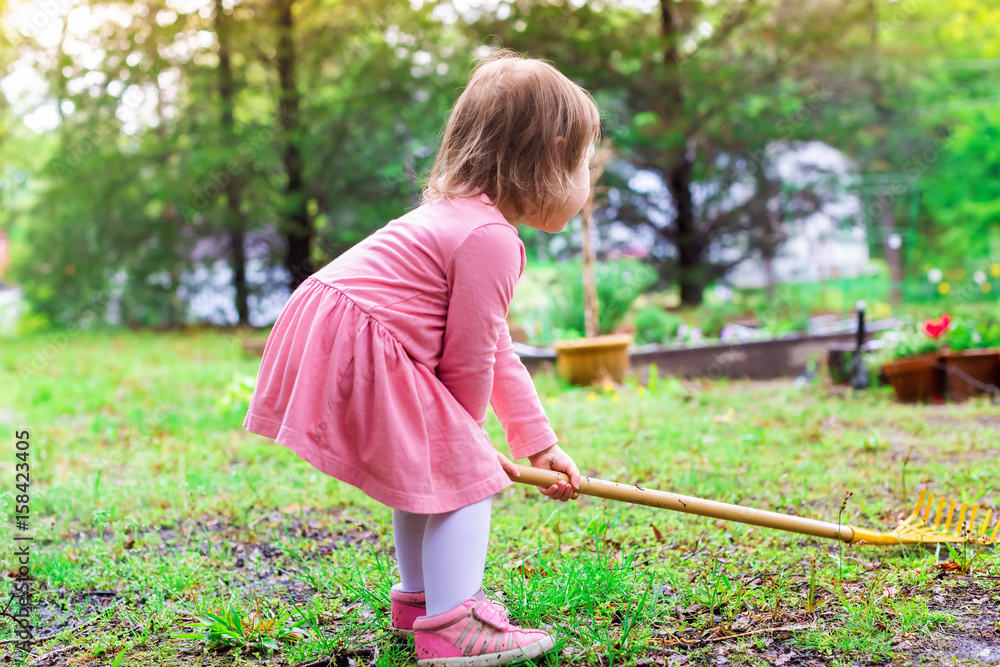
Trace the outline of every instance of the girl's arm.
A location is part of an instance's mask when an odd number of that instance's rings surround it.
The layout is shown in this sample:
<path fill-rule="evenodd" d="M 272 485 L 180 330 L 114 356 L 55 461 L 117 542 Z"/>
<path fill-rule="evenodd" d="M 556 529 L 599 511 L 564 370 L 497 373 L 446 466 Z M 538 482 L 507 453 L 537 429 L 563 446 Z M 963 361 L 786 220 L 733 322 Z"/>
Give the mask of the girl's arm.
<path fill-rule="evenodd" d="M 459 245 L 446 269 L 450 290 L 442 355 L 437 371 L 438 378 L 481 427 L 485 423 L 487 406 L 491 401 L 507 437 L 514 459 L 528 457 L 533 466 L 559 470 L 568 473 L 574 481 L 572 488 L 562 482 L 541 492 L 557 500 L 575 499 L 580 476 L 571 459 L 556 445 L 557 438 L 549 425 L 529 374 L 514 352 L 505 319 L 516 283 L 525 266 L 524 249 L 513 227 L 503 225 L 484 225 L 475 230 Z M 514 469 L 507 461 L 504 470 Z"/>
<path fill-rule="evenodd" d="M 479 425 L 484 425 L 494 379 L 494 370 L 498 341 L 506 327 L 505 318 L 516 282 L 524 264 L 523 248 L 513 227 L 503 223 L 486 225 L 476 229 L 458 246 L 446 269 L 450 292 L 441 359 L 437 369 L 439 379 Z"/>
<path fill-rule="evenodd" d="M 562 501 L 578 498 L 579 472 L 573 460 L 556 444 L 557 436 L 551 428 L 529 373 L 514 351 L 506 322 L 501 330 L 497 349 L 492 393 L 490 402 L 504 430 L 513 459 L 528 458 L 533 467 L 557 470 L 569 474 L 571 485 L 563 482 L 541 490 L 544 495 Z"/>
<path fill-rule="evenodd" d="M 516 460 L 532 456 L 554 445 L 559 440 L 551 427 L 540 401 L 529 373 L 516 354 L 506 322 L 500 331 L 493 371 L 493 382 L 490 402 L 504 430 L 512 458 Z"/>

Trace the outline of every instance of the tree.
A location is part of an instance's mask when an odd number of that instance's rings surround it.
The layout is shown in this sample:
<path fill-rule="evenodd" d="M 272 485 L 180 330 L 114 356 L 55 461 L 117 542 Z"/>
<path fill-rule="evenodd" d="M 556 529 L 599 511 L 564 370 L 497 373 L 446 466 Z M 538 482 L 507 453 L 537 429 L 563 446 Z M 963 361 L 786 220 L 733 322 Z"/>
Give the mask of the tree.
<path fill-rule="evenodd" d="M 637 191 L 622 179 L 617 184 L 624 202 L 610 213 L 627 222 L 652 229 L 658 241 L 652 257 L 663 279 L 677 279 L 683 304 L 700 304 L 704 286 L 726 272 L 730 264 L 712 259 L 712 250 L 768 221 L 750 214 L 759 202 L 743 193 L 758 185 L 751 172 L 767 145 L 776 141 L 793 141 L 803 134 L 801 122 L 794 123 L 795 114 L 822 96 L 821 108 L 834 98 L 836 86 L 851 86 L 851 79 L 835 80 L 840 64 L 847 62 L 852 39 L 844 38 L 860 20 L 857 3 L 756 1 L 708 2 L 663 0 L 653 15 L 611 3 L 603 9 L 537 3 L 521 4 L 505 20 L 492 16 L 473 25 L 478 34 L 496 34 L 504 45 L 552 60 L 565 72 L 593 92 L 610 112 L 607 131 L 630 165 L 662 183 L 662 192 Z M 816 121 L 826 110 L 809 111 Z"/>
<path fill-rule="evenodd" d="M 241 209 L 242 187 L 240 175 L 232 175 L 227 181 L 224 187 L 226 198 L 225 225 L 229 230 L 231 261 L 236 306 L 239 324 L 247 324 L 249 320 L 245 243 L 246 221 L 244 213 Z M 218 68 L 219 78 L 218 89 L 221 106 L 220 121 L 224 143 L 223 147 L 227 155 L 232 155 L 235 136 L 233 112 L 234 98 L 234 78 L 231 57 L 230 18 L 225 10 L 222 0 L 214 0 L 214 16 L 216 37 L 218 41 Z"/>
<path fill-rule="evenodd" d="M 248 278 L 248 247 L 267 269 L 284 266 L 283 288 L 293 287 L 316 267 L 415 203 L 419 190 L 415 177 L 432 155 L 460 68 L 452 65 L 466 60 L 431 14 L 431 4 L 419 10 L 393 3 L 327 3 L 311 0 L 230 3 L 216 0 L 211 12 L 186 14 L 141 1 L 128 6 L 127 15 L 103 12 L 108 21 L 92 32 L 74 36 L 107 55 L 96 63 L 59 49 L 53 53 L 28 38 L 22 46 L 37 53 L 52 94 L 57 97 L 61 123 L 52 137 L 59 143 L 38 179 L 41 189 L 22 237 L 36 251 L 16 267 L 35 309 L 53 321 L 68 323 L 78 318 L 80 305 L 99 297 L 105 305 L 114 302 L 124 323 L 169 324 L 186 320 L 186 302 L 204 281 L 218 277 L 220 257 L 229 265 L 237 320 L 247 322 L 254 299 L 276 290 L 269 271 L 254 284 Z M 268 255 L 260 257 L 261 242 L 271 245 Z"/>

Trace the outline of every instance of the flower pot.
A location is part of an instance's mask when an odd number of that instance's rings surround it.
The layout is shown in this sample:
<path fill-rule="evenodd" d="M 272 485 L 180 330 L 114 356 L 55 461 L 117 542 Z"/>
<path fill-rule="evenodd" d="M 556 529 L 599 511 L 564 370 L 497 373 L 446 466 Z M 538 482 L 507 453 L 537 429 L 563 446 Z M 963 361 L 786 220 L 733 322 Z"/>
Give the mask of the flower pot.
<path fill-rule="evenodd" d="M 610 375 L 617 383 L 623 380 L 629 364 L 627 349 L 632 342 L 632 336 L 623 334 L 616 334 L 555 342 L 557 372 L 563 378 L 575 385 L 588 386 L 605 374 Z"/>
<path fill-rule="evenodd" d="M 959 352 L 954 352 L 944 355 L 943 359 L 947 367 L 947 384 L 950 398 L 955 401 L 962 401 L 972 397 L 986 393 L 982 388 L 967 380 L 971 379 L 978 383 L 995 386 L 1000 385 L 1000 350 L 994 349 L 973 349 Z"/>
<path fill-rule="evenodd" d="M 909 403 L 932 400 L 943 395 L 943 372 L 938 366 L 941 356 L 934 354 L 928 354 L 896 359 L 883 365 L 883 369 L 889 381 L 893 387 L 898 400 L 905 403 Z"/>

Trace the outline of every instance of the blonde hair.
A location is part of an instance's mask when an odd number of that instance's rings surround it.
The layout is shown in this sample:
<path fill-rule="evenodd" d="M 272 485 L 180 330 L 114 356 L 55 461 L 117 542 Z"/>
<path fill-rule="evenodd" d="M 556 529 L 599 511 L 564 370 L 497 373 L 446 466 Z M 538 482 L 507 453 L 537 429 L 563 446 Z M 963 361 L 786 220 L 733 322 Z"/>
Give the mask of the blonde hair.
<path fill-rule="evenodd" d="M 586 157 L 591 144 L 601 137 L 599 111 L 590 95 L 547 62 L 524 58 L 512 50 L 499 50 L 476 65 L 467 86 L 453 106 L 446 125 L 441 145 L 423 192 L 423 201 L 487 195 L 498 208 L 510 207 L 518 217 L 543 212 L 549 204 L 559 205 L 570 196 L 572 174 Z"/>

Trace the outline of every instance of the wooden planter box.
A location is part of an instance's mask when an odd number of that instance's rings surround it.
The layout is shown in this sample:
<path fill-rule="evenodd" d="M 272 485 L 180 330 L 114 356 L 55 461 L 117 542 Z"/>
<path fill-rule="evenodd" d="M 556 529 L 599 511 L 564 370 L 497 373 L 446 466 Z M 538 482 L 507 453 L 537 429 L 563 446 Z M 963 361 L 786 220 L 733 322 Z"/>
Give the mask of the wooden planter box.
<path fill-rule="evenodd" d="M 812 335 L 791 335 L 785 338 L 762 341 L 722 343 L 699 346 L 677 346 L 649 345 L 632 347 L 628 355 L 631 368 L 644 382 L 647 378 L 650 364 L 656 363 L 659 376 L 674 376 L 688 378 L 720 378 L 768 379 L 800 375 L 807 369 L 810 359 L 823 359 L 830 344 L 842 343 L 853 346 L 856 339 L 856 332 Z M 541 348 L 515 344 L 518 356 L 532 374 L 556 361 L 556 352 L 550 348 Z M 872 322 L 868 328 L 868 335 L 898 326 L 898 322 L 890 319 Z"/>
<path fill-rule="evenodd" d="M 986 385 L 995 386 L 1000 385 L 1000 350 L 992 349 L 975 349 L 958 352 L 951 352 L 943 356 L 946 365 L 960 372 L 947 371 L 947 383 L 950 399 L 956 401 L 963 401 L 969 398 L 987 393 L 981 388 L 967 381 L 966 375 L 976 382 Z"/>
<path fill-rule="evenodd" d="M 943 396 L 944 380 L 944 373 L 940 367 L 941 356 L 936 354 L 927 354 L 893 360 L 883 365 L 883 369 L 896 394 L 898 401 L 906 403 L 911 403 L 934 400 Z"/>
<path fill-rule="evenodd" d="M 622 382 L 629 365 L 628 347 L 632 342 L 632 336 L 623 334 L 610 335 L 556 342 L 554 346 L 556 354 L 556 365 L 558 374 L 574 385 L 583 386 L 589 385 L 606 374 L 618 382 Z"/>

